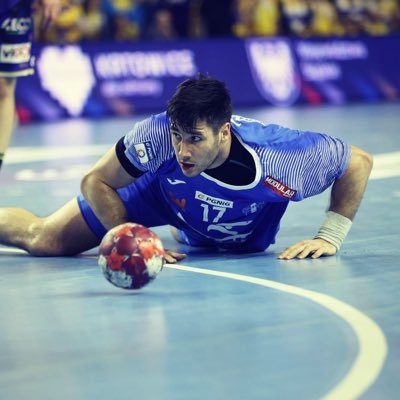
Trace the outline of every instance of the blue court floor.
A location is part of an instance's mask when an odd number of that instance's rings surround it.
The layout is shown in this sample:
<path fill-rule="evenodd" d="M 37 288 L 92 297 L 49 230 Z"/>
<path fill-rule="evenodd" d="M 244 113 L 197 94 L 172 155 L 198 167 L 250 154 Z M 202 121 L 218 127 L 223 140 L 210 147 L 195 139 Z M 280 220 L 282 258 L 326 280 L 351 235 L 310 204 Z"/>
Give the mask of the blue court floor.
<path fill-rule="evenodd" d="M 326 132 L 343 138 L 375 155 L 375 164 L 371 180 L 352 229 L 339 255 L 328 258 L 282 261 L 275 258 L 283 249 L 299 240 L 313 237 L 322 221 L 329 197 L 329 193 L 291 205 L 283 220 L 277 243 L 264 253 L 251 255 L 204 252 L 175 244 L 164 227 L 156 229 L 167 247 L 189 253 L 187 259 L 176 265 L 167 266 L 153 283 L 139 291 L 124 291 L 109 284 L 103 277 L 97 265 L 96 249 L 74 258 L 35 258 L 12 248 L 0 247 L 0 400 L 99 400 L 106 399 L 181 400 L 338 399 L 392 400 L 400 397 L 400 104 L 377 104 L 338 107 L 239 110 L 242 115 L 295 128 Z M 135 119 L 77 120 L 18 127 L 0 177 L 0 207 L 24 207 L 43 216 L 51 212 L 78 193 L 80 178 L 95 160 L 132 126 Z"/>

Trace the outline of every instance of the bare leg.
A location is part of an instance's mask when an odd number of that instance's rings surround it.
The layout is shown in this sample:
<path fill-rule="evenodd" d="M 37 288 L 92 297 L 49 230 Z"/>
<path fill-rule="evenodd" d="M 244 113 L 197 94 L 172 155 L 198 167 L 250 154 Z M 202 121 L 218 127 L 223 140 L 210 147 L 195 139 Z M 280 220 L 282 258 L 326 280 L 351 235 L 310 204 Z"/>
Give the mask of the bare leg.
<path fill-rule="evenodd" d="M 100 241 L 89 228 L 82 216 L 76 199 L 73 199 L 48 217 L 40 218 L 26 210 L 14 208 L 4 208 L 0 209 L 0 244 L 21 248 L 33 255 L 38 256 L 64 256 L 75 255 L 92 248 L 98 245 Z"/>
<path fill-rule="evenodd" d="M 4 155 L 8 147 L 12 133 L 14 125 L 15 119 L 15 96 L 16 78 L 0 78 L 0 167 Z"/>

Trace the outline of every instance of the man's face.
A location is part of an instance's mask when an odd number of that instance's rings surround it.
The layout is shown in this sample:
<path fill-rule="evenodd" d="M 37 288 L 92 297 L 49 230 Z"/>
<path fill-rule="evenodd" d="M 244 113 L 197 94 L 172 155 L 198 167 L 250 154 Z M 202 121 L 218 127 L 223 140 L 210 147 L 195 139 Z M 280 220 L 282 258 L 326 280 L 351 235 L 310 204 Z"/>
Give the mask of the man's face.
<path fill-rule="evenodd" d="M 185 176 L 190 177 L 194 177 L 198 175 L 206 169 L 214 168 L 220 165 L 225 161 L 229 154 L 230 138 L 229 132 L 229 145 L 227 146 L 227 135 L 230 126 L 228 122 L 219 129 L 218 133 L 214 133 L 211 126 L 200 120 L 191 132 L 184 132 L 180 127 L 174 124 L 171 125 L 172 144 L 173 144 L 177 160 Z"/>

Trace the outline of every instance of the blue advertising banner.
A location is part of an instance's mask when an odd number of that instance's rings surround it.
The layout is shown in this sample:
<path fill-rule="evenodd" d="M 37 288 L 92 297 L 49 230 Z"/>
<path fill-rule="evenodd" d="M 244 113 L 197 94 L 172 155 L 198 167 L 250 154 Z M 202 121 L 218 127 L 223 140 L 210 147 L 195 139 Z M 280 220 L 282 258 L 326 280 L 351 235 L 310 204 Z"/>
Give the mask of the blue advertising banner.
<path fill-rule="evenodd" d="M 134 113 L 159 112 L 165 109 L 166 103 L 180 82 L 201 72 L 225 81 L 230 89 L 235 107 L 264 105 L 287 106 L 298 104 L 341 104 L 352 101 L 363 101 L 398 100 L 400 89 L 400 58 L 400 38 L 392 37 L 378 38 L 306 40 L 293 40 L 285 38 L 258 38 L 242 40 L 235 39 L 200 41 L 112 43 L 107 43 L 36 47 L 36 75 L 20 79 L 17 89 L 17 106 L 21 122 L 35 120 L 53 120 L 70 117 L 95 117 L 111 115 L 130 115 Z"/>

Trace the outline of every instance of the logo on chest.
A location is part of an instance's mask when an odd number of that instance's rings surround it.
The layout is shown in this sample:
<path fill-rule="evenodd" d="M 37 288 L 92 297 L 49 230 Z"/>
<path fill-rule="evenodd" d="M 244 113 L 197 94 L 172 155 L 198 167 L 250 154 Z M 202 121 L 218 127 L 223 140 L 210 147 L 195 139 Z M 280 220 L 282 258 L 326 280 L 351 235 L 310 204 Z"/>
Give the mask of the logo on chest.
<path fill-rule="evenodd" d="M 213 197 L 199 191 L 196 191 L 195 196 L 195 198 L 209 204 L 214 206 L 218 206 L 226 208 L 233 208 L 233 202 L 231 201 L 219 198 Z"/>
<path fill-rule="evenodd" d="M 296 190 L 294 190 L 285 185 L 284 184 L 269 176 L 267 176 L 265 180 L 262 184 L 270 189 L 277 194 L 286 198 L 291 199 L 292 199 L 295 194 L 296 194 Z"/>

